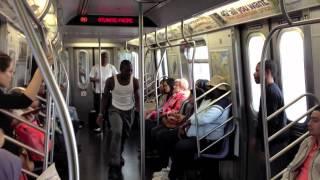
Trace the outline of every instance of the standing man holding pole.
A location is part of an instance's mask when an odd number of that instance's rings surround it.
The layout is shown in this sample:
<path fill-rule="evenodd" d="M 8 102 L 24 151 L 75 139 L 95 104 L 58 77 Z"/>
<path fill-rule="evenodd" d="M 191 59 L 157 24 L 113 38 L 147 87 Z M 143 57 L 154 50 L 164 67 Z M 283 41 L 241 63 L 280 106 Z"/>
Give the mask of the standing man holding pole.
<path fill-rule="evenodd" d="M 118 74 L 118 73 L 115 67 L 111 64 L 109 62 L 108 56 L 106 52 L 102 52 L 104 53 L 101 53 L 101 75 L 100 74 L 100 70 L 99 63 L 92 67 L 91 71 L 90 72 L 90 81 L 93 82 L 94 86 L 94 108 L 97 114 L 100 112 L 100 94 L 103 93 L 103 88 L 105 87 L 105 83 L 108 78 L 114 75 Z M 93 130 L 96 132 L 101 132 L 101 128 L 97 126 L 98 127 Z"/>

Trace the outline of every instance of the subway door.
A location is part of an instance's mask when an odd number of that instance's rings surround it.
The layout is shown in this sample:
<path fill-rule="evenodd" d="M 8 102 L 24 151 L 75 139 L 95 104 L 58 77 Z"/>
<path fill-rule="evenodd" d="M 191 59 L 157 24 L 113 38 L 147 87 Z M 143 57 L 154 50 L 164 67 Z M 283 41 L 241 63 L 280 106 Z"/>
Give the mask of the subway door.
<path fill-rule="evenodd" d="M 236 124 L 236 129 L 234 135 L 234 141 L 229 141 L 235 145 L 230 147 L 230 155 L 234 155 L 235 158 L 229 159 L 223 159 L 219 161 L 219 167 L 220 179 L 225 180 L 230 179 L 234 179 L 245 180 L 243 173 L 245 167 L 243 165 L 245 161 L 243 158 L 242 152 L 245 147 L 243 147 L 245 134 L 244 127 L 245 123 L 241 117 L 243 112 L 243 96 L 241 72 L 241 67 L 239 63 L 240 45 L 238 40 L 239 34 L 237 29 L 231 28 L 221 31 L 208 34 L 207 33 L 206 42 L 209 54 L 209 61 L 210 71 L 211 77 L 216 75 L 221 76 L 225 78 L 227 83 L 230 84 L 232 95 L 232 109 Z M 239 142 L 239 137 L 242 138 Z"/>
<path fill-rule="evenodd" d="M 242 50 L 242 56 L 243 74 L 245 94 L 245 116 L 247 127 L 247 141 L 248 145 L 246 158 L 247 156 L 247 180 L 255 180 L 260 178 L 258 174 L 261 174 L 261 168 L 256 168 L 260 166 L 259 165 L 259 161 L 256 160 L 260 158 L 257 153 L 253 142 L 256 141 L 256 130 L 257 122 L 260 100 L 260 84 L 256 84 L 253 75 L 256 69 L 257 62 L 260 62 L 263 46 L 266 38 L 269 32 L 269 24 L 265 21 L 261 21 L 250 24 L 246 24 L 240 27 L 241 42 Z M 251 170 L 255 169 L 255 171 Z"/>
<path fill-rule="evenodd" d="M 93 64 L 93 49 L 91 48 L 74 48 L 72 49 L 70 48 L 69 52 L 74 55 L 71 57 L 73 57 L 71 65 L 73 68 L 70 69 L 70 73 L 72 74 L 71 81 L 72 88 L 71 89 L 71 94 L 72 102 L 71 104 L 75 106 L 77 109 L 79 116 L 80 120 L 87 122 L 88 116 L 88 114 L 93 107 L 93 88 L 91 83 L 90 82 L 89 74 L 92 66 Z"/>
<path fill-rule="evenodd" d="M 273 53 L 273 58 L 277 63 L 278 67 L 278 72 L 276 78 L 276 82 L 280 85 L 284 99 L 284 104 L 287 105 L 300 96 L 306 93 L 315 93 L 314 86 L 317 81 L 313 81 L 319 77 L 314 75 L 313 71 L 318 69 L 312 67 L 317 67 L 318 61 L 313 61 L 313 53 L 316 53 L 317 47 L 312 45 L 318 41 L 316 33 L 311 31 L 311 26 L 302 26 L 300 27 L 293 27 L 284 29 L 274 36 L 272 43 Z M 309 98 L 304 97 L 285 110 L 287 118 L 287 123 L 294 121 L 301 117 L 310 108 L 315 104 L 314 98 L 307 97 Z M 303 133 L 307 131 L 307 118 L 304 117 L 288 131 L 289 137 L 289 141 L 291 142 L 299 137 Z M 281 160 L 286 162 L 284 166 L 290 163 L 299 147 L 297 145 L 294 149 L 283 155 Z M 273 19 L 272 24 L 273 28 L 285 22 L 285 19 Z M 305 17 L 301 12 L 297 12 L 292 19 L 296 20 L 302 20 L 301 17 Z"/>

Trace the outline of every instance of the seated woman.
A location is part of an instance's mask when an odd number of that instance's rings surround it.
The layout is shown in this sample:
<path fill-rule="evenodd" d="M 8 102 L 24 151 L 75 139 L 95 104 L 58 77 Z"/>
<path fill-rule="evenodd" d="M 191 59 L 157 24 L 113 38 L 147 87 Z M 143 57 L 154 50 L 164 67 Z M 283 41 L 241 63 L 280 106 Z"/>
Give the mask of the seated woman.
<path fill-rule="evenodd" d="M 165 116 L 171 113 L 175 113 L 179 111 L 183 102 L 184 101 L 190 96 L 190 92 L 188 88 L 189 86 L 188 81 L 185 79 L 176 79 L 175 82 L 173 89 L 173 94 L 164 104 L 159 111 L 160 118 L 161 117 Z M 157 111 L 155 110 L 154 110 L 149 113 L 146 114 L 146 119 L 155 120 L 156 120 L 156 115 Z"/>
<path fill-rule="evenodd" d="M 319 160 L 320 156 L 319 152 L 320 142 L 320 109 L 318 106 L 312 113 L 310 119 L 308 123 L 308 128 L 310 136 L 305 139 L 300 145 L 300 147 L 296 155 L 293 160 L 288 166 L 285 172 L 282 177 L 282 180 L 318 180 L 320 177 L 320 162 Z"/>
<path fill-rule="evenodd" d="M 180 109 L 183 102 L 184 101 L 188 98 L 190 94 L 188 88 L 188 84 L 187 80 L 183 79 L 177 79 L 172 89 L 173 89 L 173 94 L 161 108 L 160 107 L 159 114 L 159 118 L 165 117 L 166 116 L 172 113 L 177 113 Z M 147 112 L 146 117 L 146 123 L 145 127 L 146 131 L 146 148 L 150 150 L 152 149 L 152 142 L 153 140 L 151 134 L 151 129 L 155 127 L 157 124 L 156 118 L 157 114 L 157 110 L 154 110 L 150 112 Z"/>
<path fill-rule="evenodd" d="M 19 95 L 20 94 L 5 94 L 2 89 L 0 89 L 0 108 L 7 109 L 16 109 L 25 108 L 29 107 L 36 98 L 38 92 L 43 79 L 41 74 L 39 70 L 36 70 L 32 79 L 28 86 L 23 94 Z M 3 88 L 9 88 L 10 86 L 14 71 L 14 61 L 6 54 L 0 52 L 0 87 Z M 0 126 L 8 136 L 13 136 L 12 132 L 11 123 L 7 116 L 0 114 Z M 4 148 L 16 153 L 16 148 L 10 143 L 5 143 Z M 52 57 L 47 58 L 51 63 Z"/>
<path fill-rule="evenodd" d="M 196 138 L 196 124 L 195 115 L 193 114 L 189 119 L 186 124 L 179 128 L 175 129 L 168 133 L 163 133 L 157 134 L 156 141 L 158 148 L 161 157 L 163 157 L 171 155 L 172 159 L 172 162 L 170 174 L 170 178 L 175 179 L 183 173 L 183 169 L 185 168 L 183 163 L 189 164 L 193 159 L 194 155 L 197 151 Z M 207 108 L 208 104 L 210 103 L 223 94 L 226 93 L 226 87 L 220 87 L 207 95 L 201 103 L 198 109 L 198 128 L 199 136 L 203 136 L 211 130 L 218 126 L 222 123 L 228 118 L 229 114 L 229 109 L 224 109 L 229 105 L 230 101 L 226 98 L 223 98 L 214 104 Z M 221 127 L 206 137 L 206 140 L 211 141 L 215 140 L 219 138 L 223 135 L 224 131 L 223 132 L 224 127 Z M 214 86 L 224 81 L 223 77 L 217 80 L 217 78 L 212 78 L 215 80 L 209 83 Z"/>

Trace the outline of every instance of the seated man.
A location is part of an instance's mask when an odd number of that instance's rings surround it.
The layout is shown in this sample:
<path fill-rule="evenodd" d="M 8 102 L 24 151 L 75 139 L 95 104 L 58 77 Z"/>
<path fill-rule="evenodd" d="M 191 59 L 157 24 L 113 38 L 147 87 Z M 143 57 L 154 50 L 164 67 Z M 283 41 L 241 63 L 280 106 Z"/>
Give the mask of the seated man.
<path fill-rule="evenodd" d="M 5 140 L 4 138 L 4 134 L 1 128 L 0 131 L 0 179 L 7 180 L 12 180 L 23 179 L 24 177 L 25 176 L 21 173 L 22 167 L 31 171 L 33 170 L 29 168 L 29 160 L 24 158 L 26 157 L 22 155 L 19 157 L 6 150 L 2 148 L 3 145 Z"/>
<path fill-rule="evenodd" d="M 282 180 L 318 180 L 320 177 L 320 162 L 319 160 L 320 156 L 319 152 L 320 138 L 320 108 L 318 107 L 312 112 L 310 120 L 308 124 L 308 128 L 310 136 L 304 140 L 301 144 L 299 149 L 294 159 L 288 166 L 284 174 L 283 175 Z"/>

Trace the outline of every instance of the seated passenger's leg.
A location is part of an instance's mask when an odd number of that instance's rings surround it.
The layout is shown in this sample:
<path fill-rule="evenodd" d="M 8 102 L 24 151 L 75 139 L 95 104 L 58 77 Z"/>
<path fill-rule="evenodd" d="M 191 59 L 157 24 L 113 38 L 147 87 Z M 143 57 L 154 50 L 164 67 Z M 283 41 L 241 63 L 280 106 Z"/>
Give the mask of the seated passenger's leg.
<path fill-rule="evenodd" d="M 146 120 L 145 123 L 145 145 L 146 153 L 149 153 L 153 151 L 154 147 L 152 146 L 153 142 L 152 136 L 151 133 L 152 129 L 157 126 L 157 122 L 155 121 L 150 120 Z"/>
<path fill-rule="evenodd" d="M 192 161 L 194 160 L 194 156 L 197 151 L 196 140 L 196 138 L 189 138 L 187 139 L 183 139 L 178 142 L 175 146 L 175 148 L 173 152 L 172 159 L 171 169 L 169 175 L 170 180 L 172 180 L 183 177 L 184 169 L 187 169 L 192 166 Z"/>
<path fill-rule="evenodd" d="M 155 140 L 156 138 L 157 149 L 159 153 L 160 157 L 160 162 L 161 168 L 164 168 L 168 166 L 169 158 L 169 157 L 172 153 L 174 149 L 175 145 L 179 140 L 178 135 L 178 129 L 162 129 L 162 130 L 157 132 L 156 135 Z"/>

